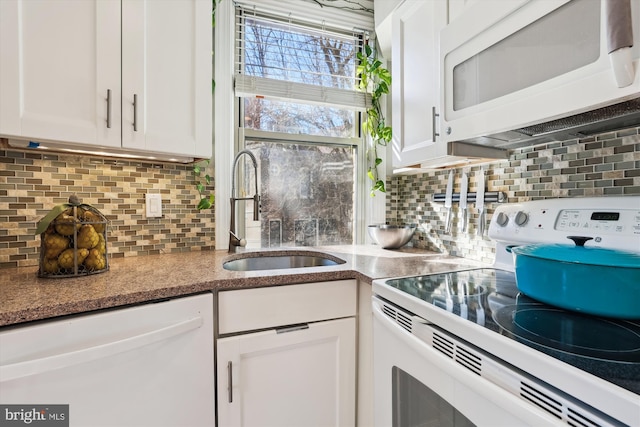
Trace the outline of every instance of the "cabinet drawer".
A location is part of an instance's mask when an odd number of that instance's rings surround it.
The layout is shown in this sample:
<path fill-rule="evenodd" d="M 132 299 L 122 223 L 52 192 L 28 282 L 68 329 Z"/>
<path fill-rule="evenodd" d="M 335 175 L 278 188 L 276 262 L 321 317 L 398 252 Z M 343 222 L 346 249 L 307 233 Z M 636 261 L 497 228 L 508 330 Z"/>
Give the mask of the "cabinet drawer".
<path fill-rule="evenodd" d="M 356 280 L 333 281 L 237 290 L 219 292 L 218 299 L 219 333 L 224 334 L 296 324 L 350 316 L 354 316 L 356 312 L 357 285 Z"/>

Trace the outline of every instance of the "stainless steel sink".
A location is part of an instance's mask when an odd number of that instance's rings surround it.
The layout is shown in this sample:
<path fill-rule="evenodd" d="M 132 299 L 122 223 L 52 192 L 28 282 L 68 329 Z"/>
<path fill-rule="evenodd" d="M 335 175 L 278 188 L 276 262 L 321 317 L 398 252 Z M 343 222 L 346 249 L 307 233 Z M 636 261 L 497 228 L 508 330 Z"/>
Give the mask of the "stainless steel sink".
<path fill-rule="evenodd" d="M 231 260 L 224 263 L 223 268 L 227 270 L 238 271 L 253 271 L 279 269 L 302 268 L 324 266 L 333 266 L 342 264 L 346 261 L 333 259 L 319 255 L 269 255 L 259 254 L 255 256 L 245 257 Z"/>

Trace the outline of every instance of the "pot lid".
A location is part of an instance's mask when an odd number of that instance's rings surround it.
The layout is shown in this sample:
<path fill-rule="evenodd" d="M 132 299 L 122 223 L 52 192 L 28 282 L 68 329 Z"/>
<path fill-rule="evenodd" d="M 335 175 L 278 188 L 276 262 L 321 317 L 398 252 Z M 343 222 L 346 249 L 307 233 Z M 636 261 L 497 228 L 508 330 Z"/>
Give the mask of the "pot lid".
<path fill-rule="evenodd" d="M 629 252 L 612 249 L 601 248 L 597 247 L 585 247 L 584 243 L 592 238 L 569 236 L 568 238 L 574 240 L 575 245 L 557 244 L 541 244 L 513 247 L 512 251 L 518 255 L 523 255 L 555 261 L 605 266 L 631 268 L 640 268 L 640 253 Z"/>

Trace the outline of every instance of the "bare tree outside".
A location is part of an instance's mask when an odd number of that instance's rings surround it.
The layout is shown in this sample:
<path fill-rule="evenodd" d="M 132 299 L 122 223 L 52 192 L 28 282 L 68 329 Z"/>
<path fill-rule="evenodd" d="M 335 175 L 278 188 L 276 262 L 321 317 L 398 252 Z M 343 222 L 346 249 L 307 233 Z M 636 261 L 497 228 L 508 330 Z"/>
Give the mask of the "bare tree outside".
<path fill-rule="evenodd" d="M 355 89 L 355 54 L 359 44 L 353 38 L 321 31 L 307 30 L 297 27 L 290 27 L 285 24 L 264 20 L 245 18 L 244 23 L 244 38 L 241 51 L 243 62 L 243 73 L 247 75 L 351 90 Z M 352 109 L 251 98 L 246 98 L 244 104 L 244 124 L 248 129 L 340 137 L 350 137 L 354 134 L 356 114 Z"/>

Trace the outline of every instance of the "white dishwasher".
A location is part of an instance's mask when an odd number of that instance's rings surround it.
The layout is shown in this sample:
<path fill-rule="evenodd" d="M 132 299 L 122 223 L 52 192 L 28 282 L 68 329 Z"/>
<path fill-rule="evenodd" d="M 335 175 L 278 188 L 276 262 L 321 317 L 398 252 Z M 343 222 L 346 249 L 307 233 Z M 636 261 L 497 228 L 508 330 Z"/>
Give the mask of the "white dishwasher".
<path fill-rule="evenodd" d="M 215 426 L 213 332 L 213 295 L 209 293 L 138 306 L 64 318 L 30 325 L 10 327 L 0 330 L 0 404 L 42 405 L 69 404 L 69 426 Z"/>

